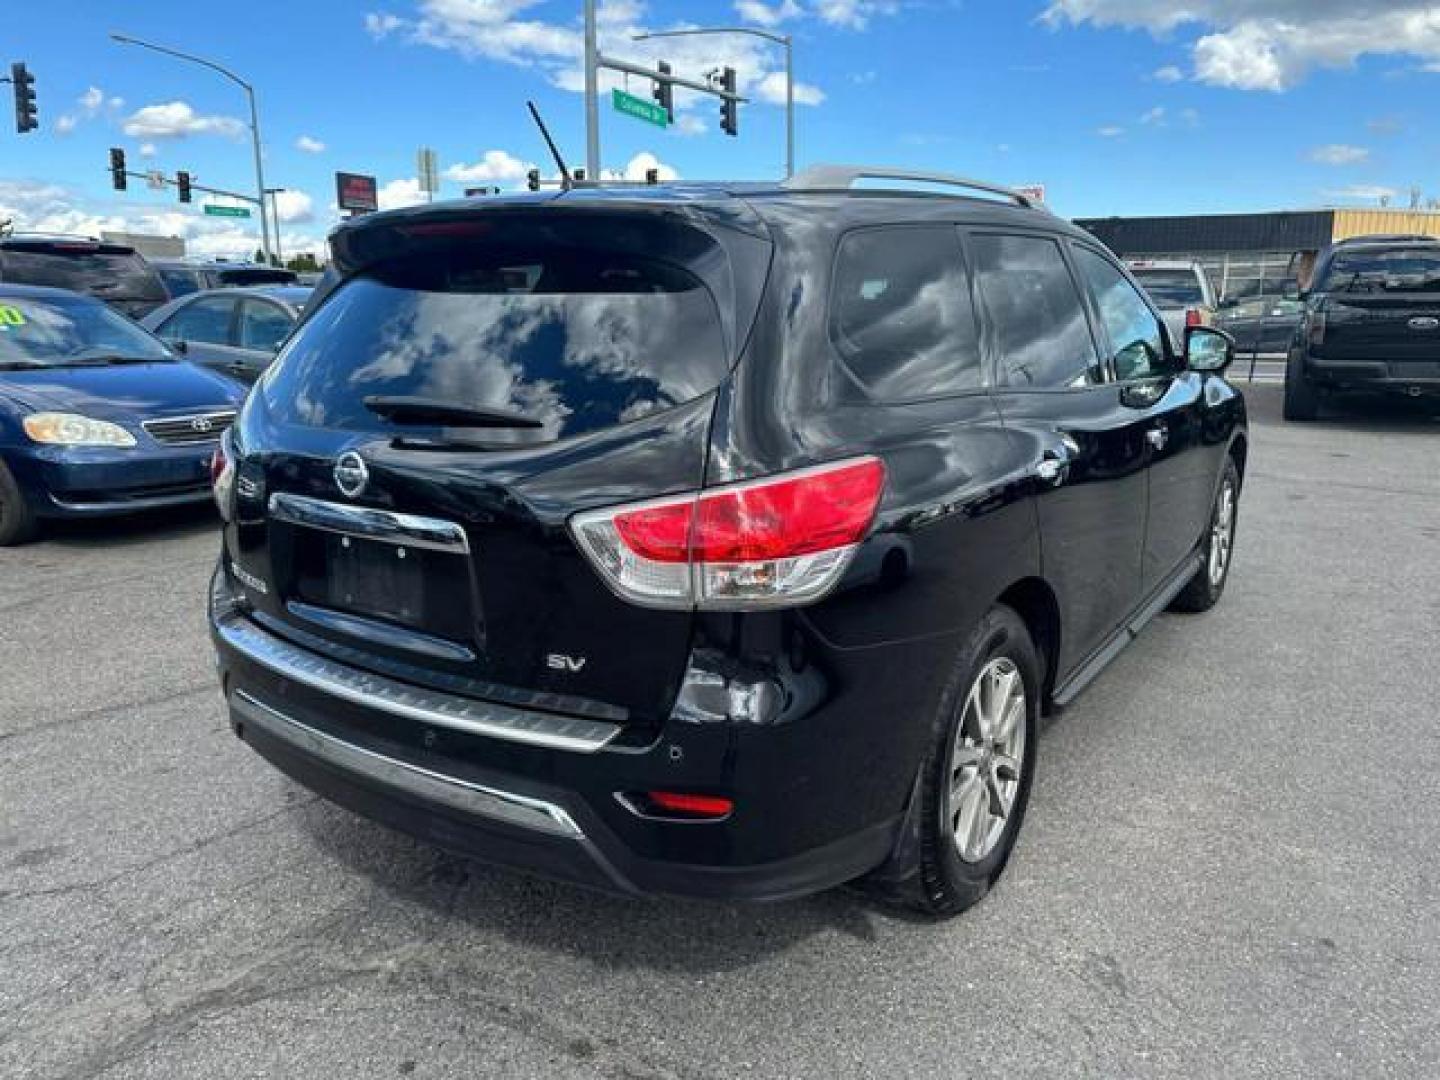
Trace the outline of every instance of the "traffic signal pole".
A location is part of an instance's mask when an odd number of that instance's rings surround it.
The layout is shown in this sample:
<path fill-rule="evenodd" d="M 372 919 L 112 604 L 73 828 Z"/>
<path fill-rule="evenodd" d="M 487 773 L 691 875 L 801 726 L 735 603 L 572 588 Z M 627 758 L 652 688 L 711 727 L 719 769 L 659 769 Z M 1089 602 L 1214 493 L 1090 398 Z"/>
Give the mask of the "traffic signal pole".
<path fill-rule="evenodd" d="M 677 76 L 662 68 L 648 68 L 642 65 L 606 56 L 599 51 L 595 0 L 585 0 L 584 53 L 585 57 L 586 169 L 586 175 L 592 182 L 600 179 L 599 86 L 599 72 L 602 68 L 638 76 L 672 88 L 678 86 L 718 98 L 733 106 L 749 101 L 734 91 L 733 87 L 717 88 L 708 83 Z"/>

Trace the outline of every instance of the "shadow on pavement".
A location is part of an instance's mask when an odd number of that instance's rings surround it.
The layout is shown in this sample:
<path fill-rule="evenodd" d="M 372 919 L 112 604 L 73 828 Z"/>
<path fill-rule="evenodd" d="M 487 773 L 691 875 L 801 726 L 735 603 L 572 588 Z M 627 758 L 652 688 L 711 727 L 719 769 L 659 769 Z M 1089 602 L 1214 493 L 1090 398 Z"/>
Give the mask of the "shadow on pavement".
<path fill-rule="evenodd" d="M 1392 395 L 1370 395 L 1354 394 L 1334 397 L 1324 402 L 1319 419 L 1297 425 L 1322 429 L 1330 427 L 1365 433 L 1435 436 L 1440 433 L 1440 398 L 1413 399 Z M 1230 380 L 1245 393 L 1252 420 L 1278 424 L 1292 423 L 1283 420 L 1283 388 L 1278 386 L 1252 385 L 1241 379 Z"/>
<path fill-rule="evenodd" d="M 205 502 L 191 505 L 125 516 L 87 519 L 58 519 L 46 521 L 36 544 L 75 548 L 88 548 L 130 546 L 218 531 L 219 520 L 212 504 Z"/>

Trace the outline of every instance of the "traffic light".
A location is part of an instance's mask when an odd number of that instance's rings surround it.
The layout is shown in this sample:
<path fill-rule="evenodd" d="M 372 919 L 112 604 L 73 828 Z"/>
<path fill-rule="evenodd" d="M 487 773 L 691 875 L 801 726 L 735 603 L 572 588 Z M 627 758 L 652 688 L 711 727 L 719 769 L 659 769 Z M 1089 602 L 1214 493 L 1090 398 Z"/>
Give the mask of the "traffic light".
<path fill-rule="evenodd" d="M 34 77 L 23 62 L 14 62 L 11 68 L 11 77 L 15 99 L 16 130 L 21 134 L 38 129 L 38 120 Z"/>
<path fill-rule="evenodd" d="M 674 117 L 673 90 L 673 84 L 666 80 L 656 80 L 652 92 L 653 98 L 666 112 L 668 120 L 673 123 Z M 670 75 L 673 67 L 667 62 L 661 60 L 657 65 L 657 70 L 664 75 Z"/>
<path fill-rule="evenodd" d="M 179 202 L 184 203 L 191 203 L 192 199 L 191 182 L 191 174 L 187 171 L 177 171 L 176 176 L 176 183 Z"/>
<path fill-rule="evenodd" d="M 721 129 L 727 134 L 733 137 L 738 135 L 738 102 L 732 97 L 726 97 L 722 99 L 721 112 Z M 725 67 L 721 76 L 720 87 L 723 92 L 732 95 L 736 93 L 737 83 L 736 69 L 730 67 Z"/>
<path fill-rule="evenodd" d="M 527 174 L 527 189 L 532 192 L 538 192 L 540 189 L 541 175 L 539 168 L 531 168 Z"/>
<path fill-rule="evenodd" d="M 112 184 L 115 190 L 124 191 L 127 187 L 126 164 L 124 149 L 118 148 L 111 148 L 109 152 L 110 156 L 110 168 L 112 179 Z"/>

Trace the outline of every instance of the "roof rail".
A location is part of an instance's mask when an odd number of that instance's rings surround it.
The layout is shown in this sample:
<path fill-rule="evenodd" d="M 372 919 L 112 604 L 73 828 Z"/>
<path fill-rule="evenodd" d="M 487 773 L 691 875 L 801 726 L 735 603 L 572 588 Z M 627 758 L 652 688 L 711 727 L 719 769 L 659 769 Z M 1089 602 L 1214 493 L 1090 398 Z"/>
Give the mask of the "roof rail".
<path fill-rule="evenodd" d="M 1348 237 L 1334 242 L 1333 246 L 1358 245 L 1363 244 L 1404 243 L 1408 242 L 1423 243 L 1434 243 L 1437 239 L 1435 235 L 1421 234 L 1373 234 Z"/>
<path fill-rule="evenodd" d="M 784 183 L 785 188 L 795 190 L 852 190 L 857 180 L 867 179 L 898 180 L 954 187 L 1001 196 L 1023 207 L 1043 209 L 1043 203 L 1013 189 L 989 182 L 948 174 L 880 167 L 823 164 L 804 170 Z"/>

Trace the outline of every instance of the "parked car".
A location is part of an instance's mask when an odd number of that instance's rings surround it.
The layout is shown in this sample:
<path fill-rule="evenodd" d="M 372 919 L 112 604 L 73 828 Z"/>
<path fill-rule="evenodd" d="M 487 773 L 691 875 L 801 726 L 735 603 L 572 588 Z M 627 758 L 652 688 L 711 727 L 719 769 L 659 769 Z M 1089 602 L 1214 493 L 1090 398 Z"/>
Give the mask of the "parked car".
<path fill-rule="evenodd" d="M 171 299 L 208 289 L 270 285 L 293 285 L 299 283 L 296 271 L 250 263 L 206 262 L 187 260 L 154 260 L 153 264 L 160 275 Z"/>
<path fill-rule="evenodd" d="M 0 546 L 31 539 L 45 519 L 120 514 L 201 501 L 210 498 L 210 463 L 221 432 L 231 423 L 245 391 L 238 384 L 182 361 L 158 339 L 93 298 L 49 288 L 0 284 Z"/>
<path fill-rule="evenodd" d="M 272 361 L 279 346 L 297 322 L 313 290 L 297 286 L 276 286 L 253 288 L 225 288 L 193 293 L 172 301 L 148 315 L 141 323 L 194 361 L 248 384 L 256 381 Z"/>
<path fill-rule="evenodd" d="M 1303 317 L 1305 303 L 1297 298 L 1263 295 L 1231 304 L 1224 304 L 1216 314 L 1215 325 L 1229 333 L 1235 339 L 1237 351 L 1240 355 L 1283 355 L 1287 353 Z"/>
<path fill-rule="evenodd" d="M 827 166 L 777 186 L 592 189 L 441 204 L 355 218 L 331 235 L 340 283 L 290 338 L 219 450 L 216 492 L 226 522 L 209 615 L 234 731 L 280 769 L 340 804 L 454 849 L 562 878 L 628 892 L 764 898 L 800 895 L 859 877 L 934 916 L 974 904 L 1002 871 L 1026 812 L 1041 712 L 1070 702 L 1159 611 L 1209 609 L 1226 588 L 1247 446 L 1245 399 L 1222 378 L 1234 348 L 1222 331 L 1191 327 L 1185 357 L 1172 350 L 1159 315 L 1120 263 L 1093 239 L 1015 192 L 942 177 L 955 198 L 906 190 L 910 175 Z M 897 190 L 851 190 L 866 177 Z"/>
<path fill-rule="evenodd" d="M 155 270 L 134 248 L 83 237 L 45 234 L 15 234 L 0 238 L 0 283 L 57 287 L 94 296 L 129 317 L 138 319 L 166 301 L 168 295 Z"/>
<path fill-rule="evenodd" d="M 1174 342 L 1178 345 L 1184 341 L 1187 328 L 1191 326 L 1214 326 L 1219 305 L 1218 296 L 1207 271 L 1199 262 L 1177 260 L 1130 260 L 1128 265 L 1132 273 L 1159 308 Z"/>
<path fill-rule="evenodd" d="M 1288 354 L 1283 415 L 1290 420 L 1314 420 L 1325 395 L 1359 390 L 1402 394 L 1414 397 L 1440 394 L 1440 239 L 1422 236 L 1372 236 L 1343 241 L 1327 249 L 1317 260 L 1303 322 Z"/>

